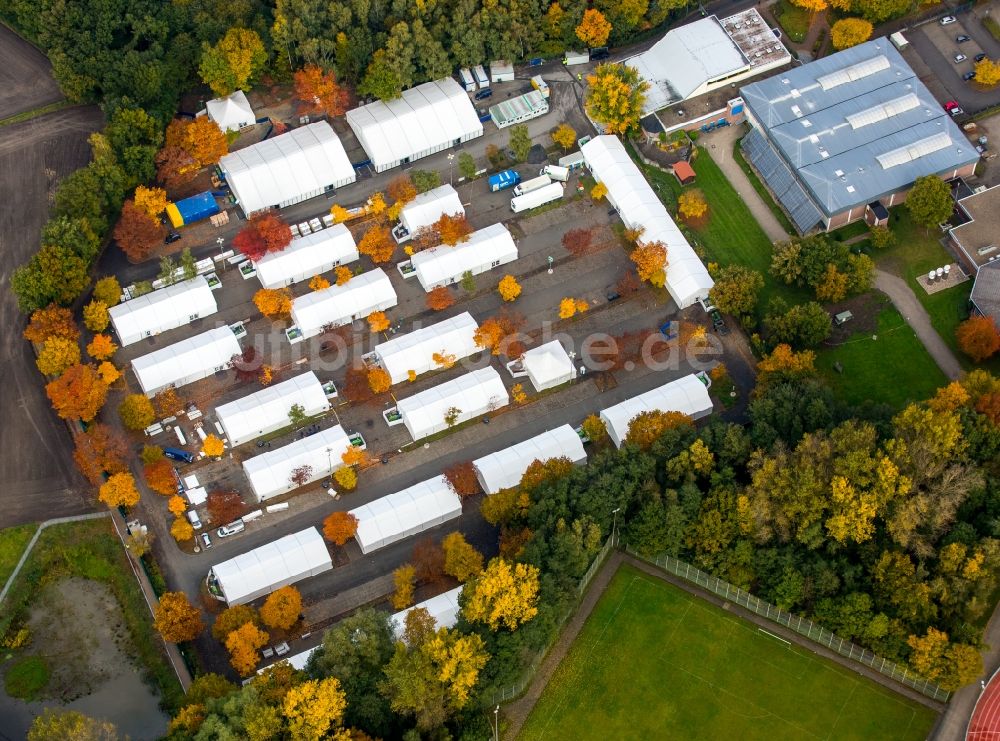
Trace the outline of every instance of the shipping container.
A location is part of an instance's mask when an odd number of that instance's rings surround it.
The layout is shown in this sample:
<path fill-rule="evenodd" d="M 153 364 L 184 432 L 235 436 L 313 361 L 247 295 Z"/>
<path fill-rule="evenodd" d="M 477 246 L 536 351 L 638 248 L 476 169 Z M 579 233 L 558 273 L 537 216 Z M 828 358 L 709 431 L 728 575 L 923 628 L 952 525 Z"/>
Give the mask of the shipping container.
<path fill-rule="evenodd" d="M 214 196 L 209 190 L 197 195 L 169 204 L 165 210 L 174 229 L 216 215 L 220 210 Z"/>
<path fill-rule="evenodd" d="M 461 68 L 459 71 L 460 81 L 462 85 L 467 92 L 474 92 L 477 88 L 475 80 L 468 68 Z"/>
<path fill-rule="evenodd" d="M 564 58 L 564 65 L 570 66 L 589 63 L 590 59 L 589 52 L 578 52 L 570 50 L 566 50 Z"/>

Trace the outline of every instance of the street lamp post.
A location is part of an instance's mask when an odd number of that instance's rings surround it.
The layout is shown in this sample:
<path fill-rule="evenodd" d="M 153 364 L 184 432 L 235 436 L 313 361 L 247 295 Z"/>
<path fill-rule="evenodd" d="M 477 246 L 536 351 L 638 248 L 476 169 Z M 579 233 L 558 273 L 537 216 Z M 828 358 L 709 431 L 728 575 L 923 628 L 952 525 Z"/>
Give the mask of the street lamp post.
<path fill-rule="evenodd" d="M 225 242 L 224 237 L 219 237 L 215 240 L 219 246 L 220 252 L 220 260 L 224 251 L 223 247 Z M 226 270 L 226 261 L 223 260 L 223 269 Z"/>
<path fill-rule="evenodd" d="M 613 509 L 613 520 L 612 541 L 612 545 L 616 545 L 616 524 L 617 514 L 620 510 L 620 507 Z"/>
<path fill-rule="evenodd" d="M 449 162 L 449 181 L 453 186 L 453 173 L 454 163 L 453 161 L 455 157 L 455 153 L 450 153 L 446 156 Z"/>
<path fill-rule="evenodd" d="M 498 732 L 498 720 L 499 704 L 495 706 L 494 717 L 494 741 L 499 741 Z"/>

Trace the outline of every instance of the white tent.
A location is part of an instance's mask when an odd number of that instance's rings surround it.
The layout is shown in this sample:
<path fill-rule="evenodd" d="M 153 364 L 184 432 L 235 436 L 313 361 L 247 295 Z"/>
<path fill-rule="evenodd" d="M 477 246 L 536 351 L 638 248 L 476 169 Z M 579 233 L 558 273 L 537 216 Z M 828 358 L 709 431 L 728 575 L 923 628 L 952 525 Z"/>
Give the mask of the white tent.
<path fill-rule="evenodd" d="M 350 230 L 342 223 L 329 228 L 296 238 L 282 251 L 269 253 L 255 263 L 257 277 L 265 288 L 273 289 L 287 286 L 333 269 L 337 266 L 359 260 L 359 254 Z"/>
<path fill-rule="evenodd" d="M 358 527 L 355 537 L 363 553 L 367 553 L 421 532 L 461 515 L 462 511 L 461 502 L 443 475 L 419 483 L 406 489 L 381 498 L 350 511 L 358 520 Z"/>
<path fill-rule="evenodd" d="M 267 208 L 286 206 L 303 201 L 355 181 L 356 173 L 332 127 L 325 121 L 311 124 L 225 155 L 220 159 L 219 166 L 244 213 L 248 215 Z"/>
<path fill-rule="evenodd" d="M 319 479 L 330 474 L 343 466 L 341 455 L 351 447 L 350 439 L 339 424 L 303 438 L 282 447 L 243 461 L 243 468 L 256 497 L 261 501 L 290 491 L 298 486 L 290 480 L 293 471 L 306 466 L 311 470 L 302 485 Z"/>
<path fill-rule="evenodd" d="M 517 486 L 526 470 L 535 461 L 544 461 L 564 457 L 575 463 L 586 461 L 586 456 L 580 436 L 567 424 L 473 461 L 478 480 L 487 494 L 493 494 L 503 489 Z"/>
<path fill-rule="evenodd" d="M 239 89 L 227 97 L 209 100 L 206 104 L 208 118 L 217 124 L 222 131 L 236 131 L 254 124 L 256 117 L 243 91 Z"/>
<path fill-rule="evenodd" d="M 196 319 L 212 315 L 218 311 L 215 297 L 204 276 L 198 276 L 190 280 L 183 281 L 137 297 L 109 308 L 109 314 L 114 330 L 122 345 L 126 346 L 162 332 L 185 325 Z"/>
<path fill-rule="evenodd" d="M 424 290 L 429 291 L 437 287 L 458 282 L 466 271 L 476 275 L 518 259 L 518 248 L 505 225 L 498 223 L 472 233 L 467 240 L 453 246 L 442 245 L 416 253 L 411 259 L 411 263 Z"/>
<path fill-rule="evenodd" d="M 476 344 L 473 336 L 479 326 L 467 311 L 456 316 L 421 329 L 413 331 L 377 345 L 374 352 L 383 368 L 388 372 L 393 384 L 408 380 L 410 370 L 417 375 L 442 367 L 432 359 L 435 353 L 453 356 L 456 362 L 466 358 L 481 350 Z"/>
<path fill-rule="evenodd" d="M 207 490 L 202 486 L 197 486 L 195 487 L 185 489 L 185 495 L 192 507 L 197 507 L 207 502 Z"/>
<path fill-rule="evenodd" d="M 231 447 L 235 447 L 263 435 L 290 426 L 289 410 L 294 405 L 301 405 L 306 416 L 313 416 L 329 410 L 330 404 L 321 384 L 313 371 L 309 371 L 226 404 L 216 407 L 216 415 L 225 432 Z"/>
<path fill-rule="evenodd" d="M 642 242 L 661 242 L 667 250 L 666 288 L 680 309 L 694 304 L 699 298 L 706 298 L 714 282 L 703 264 L 628 154 L 620 141 L 615 136 L 603 135 L 594 138 L 581 148 L 589 168 L 594 177 L 608 188 L 607 198 L 617 210 L 626 226 L 633 229 L 642 228 Z"/>
<path fill-rule="evenodd" d="M 482 135 L 483 127 L 468 95 L 454 79 L 447 78 L 425 83 L 404 91 L 400 97 L 389 101 L 379 101 L 347 111 L 346 119 L 377 170 L 380 172 L 454 146 Z"/>
<path fill-rule="evenodd" d="M 706 386 L 697 375 L 691 374 L 627 400 L 601 411 L 600 416 L 616 446 L 620 447 L 628 433 L 630 423 L 641 413 L 654 411 L 665 412 L 680 412 L 696 419 L 706 416 L 712 412 L 713 404 Z"/>
<path fill-rule="evenodd" d="M 161 390 L 169 386 L 179 387 L 207 377 L 219 371 L 225 370 L 233 356 L 242 352 L 239 343 L 231 328 L 223 326 L 199 334 L 132 360 L 132 368 L 145 394 L 151 397 Z"/>
<path fill-rule="evenodd" d="M 305 530 L 288 535 L 212 567 L 208 577 L 210 584 L 215 585 L 228 605 L 244 604 L 266 595 L 279 588 L 332 569 L 332 560 L 323 538 L 314 526 Z"/>
<path fill-rule="evenodd" d="M 439 187 L 418 195 L 401 210 L 399 220 L 409 234 L 413 235 L 420 229 L 434 224 L 443 215 L 465 214 L 465 209 L 457 193 L 451 184 L 446 184 Z"/>
<path fill-rule="evenodd" d="M 491 367 L 470 372 L 398 402 L 397 409 L 413 439 L 418 440 L 449 428 L 444 416 L 452 409 L 458 409 L 453 426 L 509 404 L 509 395 L 497 371 Z"/>
<path fill-rule="evenodd" d="M 380 267 L 353 278 L 343 285 L 332 285 L 328 288 L 308 293 L 293 300 L 291 314 L 294 323 L 306 339 L 319 334 L 325 325 L 339 326 L 367 316 L 375 311 L 387 309 L 397 304 L 397 296 L 389 278 Z"/>
<path fill-rule="evenodd" d="M 537 392 L 560 385 L 569 381 L 576 377 L 577 373 L 576 367 L 563 346 L 558 340 L 554 340 L 527 351 L 521 357 L 520 362 Z"/>
<path fill-rule="evenodd" d="M 402 639 L 406 625 L 406 616 L 415 609 L 421 608 L 426 610 L 434 621 L 435 629 L 450 628 L 456 625 L 460 608 L 459 603 L 459 597 L 464 586 L 460 586 L 412 606 L 394 614 L 390 618 L 395 635 L 397 639 Z"/>
<path fill-rule="evenodd" d="M 277 660 L 265 666 L 261 667 L 257 670 L 257 675 L 261 675 L 273 667 L 281 663 L 286 662 L 294 669 L 304 671 L 309 660 L 312 655 L 321 648 L 321 644 L 288 657 L 277 657 Z"/>

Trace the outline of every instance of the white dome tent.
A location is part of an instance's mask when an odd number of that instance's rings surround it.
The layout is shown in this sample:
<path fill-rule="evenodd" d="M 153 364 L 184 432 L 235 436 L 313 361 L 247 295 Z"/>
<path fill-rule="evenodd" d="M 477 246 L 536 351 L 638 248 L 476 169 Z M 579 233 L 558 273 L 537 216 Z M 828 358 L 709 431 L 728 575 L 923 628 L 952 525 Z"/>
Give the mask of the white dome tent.
<path fill-rule="evenodd" d="M 416 253 L 410 261 L 418 279 L 425 291 L 430 291 L 437 287 L 457 283 L 467 271 L 477 275 L 518 259 L 518 249 L 510 233 L 504 225 L 498 223 L 472 233 L 467 240 L 453 246 L 442 245 Z"/>
<path fill-rule="evenodd" d="M 183 326 L 197 319 L 217 313 L 217 303 L 205 277 L 198 276 L 190 280 L 183 281 L 137 297 L 109 308 L 108 312 L 116 335 L 122 345 L 126 346 L 168 330 Z"/>
<path fill-rule="evenodd" d="M 398 640 L 402 639 L 405 631 L 407 615 L 416 609 L 425 609 L 433 620 L 435 629 L 452 628 L 457 622 L 460 609 L 459 598 L 464 585 L 455 588 L 414 605 L 404 610 L 394 613 L 390 618 L 395 635 Z"/>
<path fill-rule="evenodd" d="M 238 90 L 228 96 L 207 101 L 206 110 L 208 118 L 217 124 L 223 132 L 232 131 L 238 131 L 243 128 L 253 125 L 256 121 L 256 116 L 243 90 Z"/>
<path fill-rule="evenodd" d="M 170 386 L 179 387 L 208 377 L 219 371 L 227 369 L 232 358 L 241 352 L 240 345 L 231 328 L 223 326 L 199 334 L 135 359 L 132 362 L 132 368 L 145 394 L 150 397 Z"/>
<path fill-rule="evenodd" d="M 462 503 L 445 478 L 442 474 L 349 511 L 359 521 L 355 538 L 362 552 L 366 554 L 436 526 L 461 515 Z"/>
<path fill-rule="evenodd" d="M 608 135 L 594 137 L 581 148 L 589 169 L 595 178 L 608 188 L 608 201 L 616 208 L 627 228 L 643 230 L 641 238 L 642 242 L 661 242 L 667 249 L 666 288 L 680 309 L 693 305 L 700 298 L 706 298 L 714 283 L 707 270 L 626 151 L 618 138 Z"/>
<path fill-rule="evenodd" d="M 557 339 L 549 342 L 525 352 L 519 361 L 536 391 L 542 391 L 569 382 L 577 376 L 576 367 L 563 346 Z"/>
<path fill-rule="evenodd" d="M 254 263 L 257 276 L 263 287 L 271 289 L 285 287 L 331 270 L 335 267 L 359 260 L 359 254 L 350 230 L 342 223 L 295 239 L 282 251 L 269 253 Z"/>
<path fill-rule="evenodd" d="M 459 410 L 451 426 L 457 425 L 508 405 L 509 395 L 497 371 L 490 367 L 470 372 L 398 402 L 397 410 L 414 441 L 450 428 L 444 418 L 450 409 Z"/>
<path fill-rule="evenodd" d="M 567 424 L 473 461 L 477 477 L 484 490 L 489 494 L 494 494 L 503 489 L 517 486 L 528 467 L 535 461 L 544 461 L 564 457 L 577 464 L 586 461 L 586 454 L 580 437 L 572 427 Z"/>
<path fill-rule="evenodd" d="M 611 438 L 617 447 L 621 447 L 627 435 L 631 422 L 641 413 L 654 411 L 663 412 L 679 412 L 696 419 L 709 415 L 713 409 L 713 403 L 708 392 L 708 388 L 698 375 L 691 374 L 627 400 L 601 411 L 600 418 L 604 423 Z"/>
<path fill-rule="evenodd" d="M 483 349 L 476 345 L 474 337 L 478 324 L 467 311 L 454 317 L 391 339 L 375 346 L 374 353 L 380 364 L 388 373 L 393 384 L 408 380 L 410 370 L 418 376 L 441 367 L 433 358 L 435 353 L 451 355 L 456 362 L 477 353 Z"/>
<path fill-rule="evenodd" d="M 310 371 L 215 408 L 216 416 L 228 439 L 231 447 L 235 447 L 265 434 L 290 426 L 289 411 L 293 405 L 300 405 L 307 416 L 313 416 L 330 410 L 330 403 L 315 373 Z"/>

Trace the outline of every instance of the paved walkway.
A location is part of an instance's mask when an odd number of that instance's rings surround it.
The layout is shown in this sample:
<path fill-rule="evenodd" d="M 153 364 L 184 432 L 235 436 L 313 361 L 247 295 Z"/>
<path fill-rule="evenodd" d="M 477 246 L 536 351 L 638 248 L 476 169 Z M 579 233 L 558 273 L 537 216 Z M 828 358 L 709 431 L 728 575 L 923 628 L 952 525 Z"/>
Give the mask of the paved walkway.
<path fill-rule="evenodd" d="M 742 199 L 769 239 L 773 242 L 788 240 L 790 236 L 784 229 L 771 210 L 753 187 L 743 170 L 734 159 L 733 148 L 736 141 L 744 132 L 744 126 L 731 126 L 722 128 L 702 137 L 703 145 Z"/>
<path fill-rule="evenodd" d="M 887 295 L 893 304 L 912 328 L 924 346 L 940 368 L 949 379 L 956 380 L 962 376 L 961 366 L 949 347 L 945 343 L 932 325 L 928 314 L 911 289 L 903 279 L 876 268 L 875 287 Z"/>

